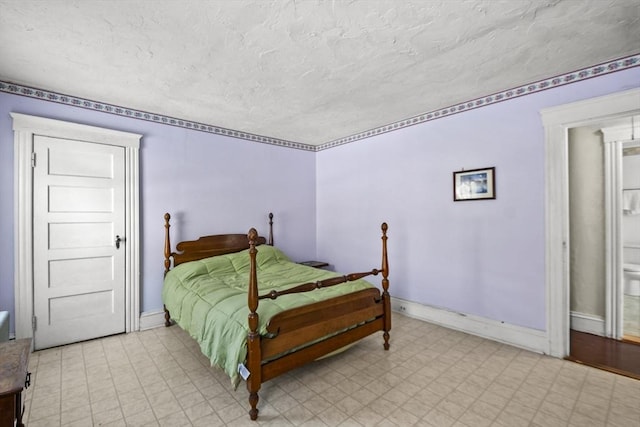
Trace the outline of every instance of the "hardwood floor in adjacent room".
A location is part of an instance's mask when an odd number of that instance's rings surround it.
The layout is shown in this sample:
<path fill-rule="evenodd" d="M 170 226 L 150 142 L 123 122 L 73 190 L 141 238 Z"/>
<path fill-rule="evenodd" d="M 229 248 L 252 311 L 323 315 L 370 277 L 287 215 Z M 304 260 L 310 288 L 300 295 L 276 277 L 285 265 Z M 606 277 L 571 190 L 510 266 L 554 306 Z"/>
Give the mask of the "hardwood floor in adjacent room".
<path fill-rule="evenodd" d="M 640 380 L 640 344 L 612 339 L 577 331 L 570 330 L 570 355 L 566 359 L 576 362 L 623 375 Z"/>

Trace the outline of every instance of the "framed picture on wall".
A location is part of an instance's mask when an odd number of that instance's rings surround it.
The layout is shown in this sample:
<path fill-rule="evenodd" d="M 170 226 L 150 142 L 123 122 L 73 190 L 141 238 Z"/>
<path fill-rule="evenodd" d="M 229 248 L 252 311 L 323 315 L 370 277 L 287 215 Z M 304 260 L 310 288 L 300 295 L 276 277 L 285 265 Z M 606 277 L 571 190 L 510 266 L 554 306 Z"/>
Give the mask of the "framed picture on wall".
<path fill-rule="evenodd" d="M 454 201 L 483 200 L 496 198 L 495 185 L 495 167 L 481 169 L 465 170 L 453 172 L 453 197 Z"/>

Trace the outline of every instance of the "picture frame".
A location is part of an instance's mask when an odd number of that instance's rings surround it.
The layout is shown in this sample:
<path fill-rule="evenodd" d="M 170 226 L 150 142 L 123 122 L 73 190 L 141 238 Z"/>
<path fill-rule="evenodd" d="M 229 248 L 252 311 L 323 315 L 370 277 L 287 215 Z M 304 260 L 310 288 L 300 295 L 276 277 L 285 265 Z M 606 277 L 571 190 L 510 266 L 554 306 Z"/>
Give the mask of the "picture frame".
<path fill-rule="evenodd" d="M 495 167 L 488 167 L 479 169 L 463 170 L 453 172 L 453 201 L 459 201 L 482 200 L 496 199 L 495 182 Z"/>

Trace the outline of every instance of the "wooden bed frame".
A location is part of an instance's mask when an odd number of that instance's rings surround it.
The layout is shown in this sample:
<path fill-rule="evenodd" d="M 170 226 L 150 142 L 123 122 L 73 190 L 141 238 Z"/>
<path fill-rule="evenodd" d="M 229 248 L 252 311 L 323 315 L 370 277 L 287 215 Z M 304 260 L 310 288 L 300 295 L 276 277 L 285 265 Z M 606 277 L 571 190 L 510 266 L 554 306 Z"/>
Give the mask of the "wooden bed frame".
<path fill-rule="evenodd" d="M 167 212 L 164 216 L 165 224 L 164 265 L 166 274 L 171 266 L 171 257 L 175 266 L 186 262 L 249 249 L 250 267 L 248 294 L 248 326 L 246 367 L 250 374 L 246 380 L 251 408 L 249 412 L 251 420 L 256 420 L 258 415 L 258 393 L 262 383 L 344 347 L 378 331 L 383 331 L 384 349 L 389 350 L 389 334 L 391 327 L 391 313 L 388 275 L 389 271 L 387 251 L 387 223 L 382 223 L 382 268 L 366 272 L 349 274 L 312 283 L 306 283 L 281 291 L 274 291 L 259 296 L 256 263 L 257 246 L 261 244 L 273 245 L 273 214 L 269 214 L 269 240 L 259 236 L 253 227 L 247 234 L 232 234 L 205 236 L 193 241 L 182 241 L 176 246 L 177 252 L 172 252 L 169 234 L 170 216 Z M 258 331 L 259 320 L 257 311 L 259 299 L 275 299 L 286 294 L 306 292 L 382 273 L 382 293 L 375 287 L 284 311 L 271 318 L 267 328 L 269 336 L 261 336 Z M 165 326 L 171 326 L 170 314 L 165 306 Z"/>

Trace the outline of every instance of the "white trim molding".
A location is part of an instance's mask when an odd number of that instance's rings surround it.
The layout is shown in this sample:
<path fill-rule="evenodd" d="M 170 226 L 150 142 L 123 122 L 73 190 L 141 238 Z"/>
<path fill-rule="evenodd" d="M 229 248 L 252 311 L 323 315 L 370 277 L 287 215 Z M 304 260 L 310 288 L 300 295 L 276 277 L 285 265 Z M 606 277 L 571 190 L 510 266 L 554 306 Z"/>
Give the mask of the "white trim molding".
<path fill-rule="evenodd" d="M 622 318 L 620 310 L 622 302 L 622 293 L 620 288 L 622 283 L 622 193 L 622 145 L 620 141 L 612 138 L 609 131 L 602 129 L 604 137 L 604 162 L 605 180 L 604 184 L 605 200 L 605 306 L 605 336 L 611 338 L 618 339 L 622 338 Z"/>
<path fill-rule="evenodd" d="M 602 317 L 589 314 L 571 311 L 570 314 L 570 323 L 571 329 L 578 331 L 600 336 L 605 336 L 605 321 Z"/>
<path fill-rule="evenodd" d="M 625 143 L 631 143 L 636 133 L 640 134 L 640 124 L 635 125 L 631 117 L 627 124 L 601 128 L 604 137 L 605 179 L 605 214 L 606 266 L 606 303 L 605 336 L 620 340 L 624 334 L 623 327 L 624 282 L 623 261 L 623 233 L 622 226 L 623 204 L 622 198 L 623 182 L 623 168 L 622 164 L 623 150 Z"/>
<path fill-rule="evenodd" d="M 605 120 L 640 114 L 640 89 L 633 89 L 601 97 L 545 109 L 540 112 L 545 130 L 545 222 L 546 226 L 545 247 L 545 279 L 547 318 L 548 355 L 563 357 L 569 355 L 570 310 L 569 305 L 569 261 L 568 256 L 569 232 L 568 181 L 568 128 L 597 124 Z"/>
<path fill-rule="evenodd" d="M 544 331 L 514 325 L 482 317 L 453 311 L 392 297 L 391 302 L 392 311 L 448 328 L 467 333 L 538 353 L 545 353 L 547 346 L 547 337 Z"/>
<path fill-rule="evenodd" d="M 144 312 L 140 315 L 139 330 L 146 330 L 165 326 L 164 325 L 165 319 L 163 310 L 155 310 L 157 311 Z"/>
<path fill-rule="evenodd" d="M 32 337 L 33 295 L 33 232 L 32 228 L 33 208 L 33 174 L 31 164 L 31 154 L 33 150 L 33 135 L 41 135 L 87 141 L 123 147 L 125 151 L 125 170 L 126 226 L 127 244 L 125 290 L 125 332 L 135 331 L 139 329 L 140 296 L 139 233 L 139 151 L 141 135 L 16 113 L 11 113 L 14 133 L 14 211 L 15 241 L 14 280 L 15 302 L 15 338 Z"/>

